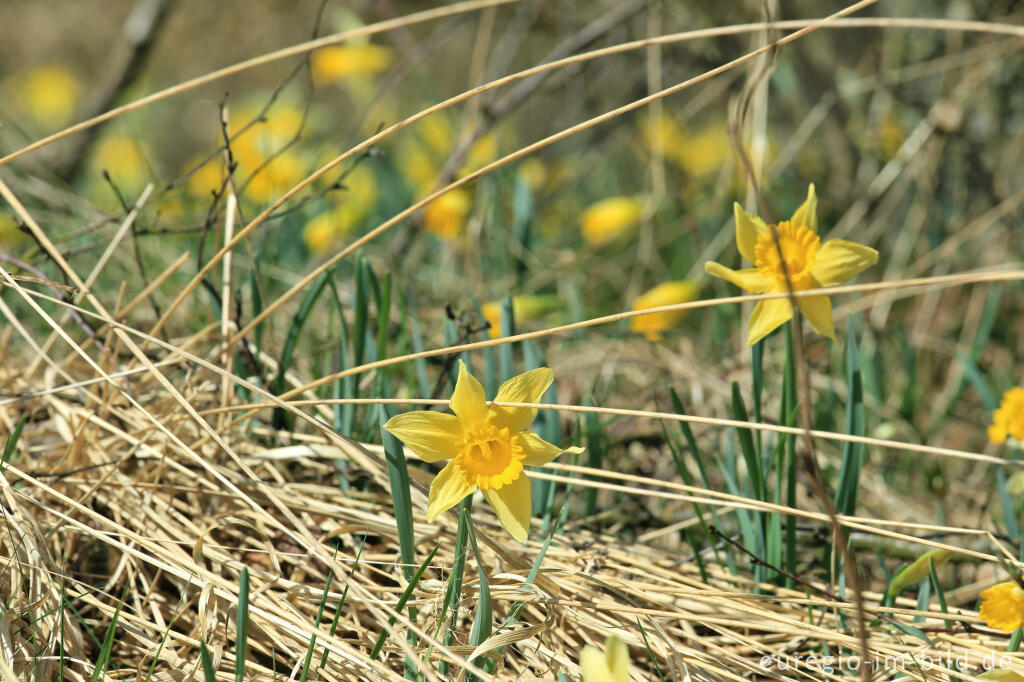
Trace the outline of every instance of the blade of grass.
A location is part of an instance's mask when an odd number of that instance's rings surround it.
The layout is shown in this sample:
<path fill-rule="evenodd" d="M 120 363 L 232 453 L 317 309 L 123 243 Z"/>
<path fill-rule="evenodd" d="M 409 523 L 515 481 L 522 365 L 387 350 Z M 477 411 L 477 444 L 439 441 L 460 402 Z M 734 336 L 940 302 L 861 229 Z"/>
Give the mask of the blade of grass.
<path fill-rule="evenodd" d="M 248 567 L 243 567 L 240 578 L 239 587 L 239 599 L 236 614 L 235 668 L 235 682 L 244 682 L 248 651 L 249 613 L 248 607 L 250 586 Z"/>
<path fill-rule="evenodd" d="M 394 608 L 396 613 L 401 611 L 405 606 L 419 581 L 440 547 L 440 545 L 436 545 L 413 575 Z M 388 629 L 382 629 L 374 646 L 370 653 L 370 659 L 376 659 L 379 655 L 381 650 L 389 635 Z M 393 626 L 397 618 L 393 615 L 388 618 L 388 627 Z"/>
<path fill-rule="evenodd" d="M 111 654 L 115 640 L 117 624 L 121 610 L 124 605 L 128 590 L 129 585 L 126 581 L 121 598 L 115 610 L 101 646 L 96 663 L 94 667 L 90 682 L 95 682 L 103 675 L 110 660 Z"/>

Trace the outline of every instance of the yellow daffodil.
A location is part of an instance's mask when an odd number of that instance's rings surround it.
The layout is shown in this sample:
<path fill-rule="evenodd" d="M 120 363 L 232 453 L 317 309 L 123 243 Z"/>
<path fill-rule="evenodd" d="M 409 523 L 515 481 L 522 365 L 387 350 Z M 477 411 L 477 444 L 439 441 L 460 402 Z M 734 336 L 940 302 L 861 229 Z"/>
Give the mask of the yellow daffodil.
<path fill-rule="evenodd" d="M 512 296 L 513 317 L 516 322 L 529 321 L 553 309 L 559 305 L 559 300 L 557 296 L 534 295 Z M 508 330 L 504 329 L 501 323 L 502 301 L 493 301 L 481 305 L 481 311 L 489 326 L 489 334 L 492 339 L 508 335 Z"/>
<path fill-rule="evenodd" d="M 988 626 L 1008 633 L 1024 626 L 1024 591 L 1015 580 L 998 584 L 985 590 L 981 594 L 982 601 L 979 612 L 979 616 Z"/>
<path fill-rule="evenodd" d="M 471 197 L 469 192 L 462 188 L 457 188 L 444 194 L 428 204 L 424 209 L 423 218 L 423 224 L 429 231 L 441 238 L 451 240 L 461 234 L 465 227 L 467 217 L 471 209 Z"/>
<path fill-rule="evenodd" d="M 669 150 L 671 159 L 684 171 L 691 176 L 698 177 L 718 173 L 731 151 L 730 141 L 725 123 L 717 123 L 708 126 L 699 132 L 686 138 L 684 144 Z"/>
<path fill-rule="evenodd" d="M 585 210 L 581 217 L 582 234 L 585 241 L 589 244 L 596 247 L 602 246 L 625 234 L 637 225 L 642 212 L 642 207 L 639 201 L 631 197 L 617 196 L 605 199 L 592 205 Z"/>
<path fill-rule="evenodd" d="M 1024 388 L 1014 387 L 1004 393 L 999 408 L 994 412 L 992 425 L 988 429 L 988 435 L 991 442 L 996 443 L 1002 443 L 1006 441 L 1008 436 L 1020 441 L 1024 441 Z"/>
<path fill-rule="evenodd" d="M 336 219 L 333 212 L 326 212 L 318 215 L 307 223 L 303 230 L 302 237 L 307 247 L 313 254 L 320 255 L 326 253 L 339 236 L 339 232 L 336 226 Z"/>
<path fill-rule="evenodd" d="M 14 217 L 6 215 L 0 215 L 0 249 L 17 245 L 29 241 L 29 236 L 18 227 L 18 223 Z"/>
<path fill-rule="evenodd" d="M 594 646 L 586 646 L 583 650 L 580 657 L 580 665 L 583 682 L 627 682 L 629 678 L 630 662 L 628 649 L 624 642 L 615 636 L 606 637 L 604 652 Z"/>
<path fill-rule="evenodd" d="M 365 44 L 349 44 L 323 48 L 314 52 L 311 56 L 311 74 L 315 84 L 322 85 L 337 82 L 350 77 L 371 76 L 387 70 L 393 62 L 393 55 L 390 49 L 382 46 L 367 43 Z"/>
<path fill-rule="evenodd" d="M 68 69 L 60 66 L 46 66 L 29 70 L 15 76 L 5 85 L 5 89 L 10 89 L 12 95 L 5 99 L 13 103 L 16 110 L 23 113 L 37 123 L 47 128 L 61 127 L 69 123 L 75 112 L 81 89 L 76 79 Z"/>
<path fill-rule="evenodd" d="M 544 187 L 548 178 L 548 171 L 543 161 L 537 158 L 530 158 L 523 161 L 517 169 L 517 176 L 531 191 L 536 192 L 541 191 Z"/>
<path fill-rule="evenodd" d="M 1012 670 L 1006 669 L 995 668 L 981 673 L 976 676 L 976 679 L 997 682 L 1024 682 L 1024 676 Z"/>
<path fill-rule="evenodd" d="M 632 309 L 639 310 L 692 301 L 698 292 L 698 287 L 690 281 L 683 280 L 666 282 L 658 285 L 641 295 L 634 301 Z M 631 318 L 630 327 L 632 331 L 644 334 L 649 341 L 661 341 L 663 331 L 677 324 L 686 314 L 686 310 L 675 310 L 648 314 Z"/>
<path fill-rule="evenodd" d="M 878 251 L 853 242 L 837 239 L 822 243 L 817 233 L 816 197 L 813 183 L 805 200 L 789 220 L 774 226 L 778 236 L 777 246 L 771 228 L 759 217 L 744 210 L 738 203 L 734 205 L 738 249 L 743 258 L 753 263 L 755 268 L 733 270 L 715 262 L 705 263 L 706 273 L 726 280 L 751 293 L 787 293 L 787 275 L 794 291 L 801 291 L 840 284 L 850 279 L 877 262 Z M 793 317 L 793 312 L 789 299 L 780 298 L 757 302 L 748 329 L 748 344 L 752 345 Z M 816 332 L 836 341 L 830 299 L 825 295 L 796 298 L 798 306 Z"/>
<path fill-rule="evenodd" d="M 528 429 L 536 416 L 537 408 L 488 406 L 481 386 L 460 360 L 457 384 L 448 404 L 454 415 L 430 411 L 416 411 L 394 416 L 383 426 L 423 460 L 431 463 L 451 459 L 430 485 L 426 520 L 431 521 L 479 489 L 494 509 L 500 522 L 517 541 L 524 542 L 528 535 L 531 507 L 531 488 L 523 466 L 544 466 L 565 452 L 579 452 L 578 448 L 562 449 L 545 441 Z M 539 368 L 516 376 L 502 384 L 495 399 L 500 402 L 537 403 L 554 379 L 549 368 Z"/>
<path fill-rule="evenodd" d="M 720 122 L 711 124 L 696 133 L 685 132 L 670 116 L 664 114 L 654 118 L 646 117 L 641 120 L 641 137 L 648 152 L 652 154 L 659 153 L 689 175 L 695 177 L 703 176 L 718 172 L 731 152 L 730 141 L 726 125 Z"/>

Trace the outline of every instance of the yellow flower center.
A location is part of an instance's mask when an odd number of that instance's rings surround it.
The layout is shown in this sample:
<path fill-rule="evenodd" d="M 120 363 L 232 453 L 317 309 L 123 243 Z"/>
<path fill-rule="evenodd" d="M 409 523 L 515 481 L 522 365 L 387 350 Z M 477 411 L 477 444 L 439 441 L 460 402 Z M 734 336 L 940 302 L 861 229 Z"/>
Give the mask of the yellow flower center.
<path fill-rule="evenodd" d="M 522 459 L 526 456 L 521 447 L 512 436 L 508 428 L 497 428 L 494 424 L 485 423 L 466 430 L 457 455 L 452 461 L 468 482 L 474 483 L 482 490 L 498 489 L 516 480 L 523 471 Z"/>
<path fill-rule="evenodd" d="M 755 266 L 761 273 L 773 279 L 781 291 L 786 289 L 786 277 L 788 276 L 794 290 L 812 289 L 813 281 L 811 274 L 821 239 L 805 226 L 797 226 L 788 221 L 783 221 L 777 226 L 778 238 L 778 246 L 771 232 L 758 235 L 754 248 Z"/>

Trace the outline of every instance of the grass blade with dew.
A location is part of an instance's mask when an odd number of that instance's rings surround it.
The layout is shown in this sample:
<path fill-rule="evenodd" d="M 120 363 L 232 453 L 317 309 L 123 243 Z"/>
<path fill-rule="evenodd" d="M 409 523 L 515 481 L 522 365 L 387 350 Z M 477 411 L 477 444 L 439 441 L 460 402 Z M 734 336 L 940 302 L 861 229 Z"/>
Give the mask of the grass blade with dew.
<path fill-rule="evenodd" d="M 415 588 L 424 573 L 429 566 L 441 545 L 436 545 L 412 576 L 406 588 L 400 597 L 394 608 L 395 613 L 401 612 L 412 595 Z M 388 629 L 382 629 L 374 646 L 370 653 L 370 659 L 376 659 L 379 655 L 381 650 L 389 635 Z M 393 615 L 388 618 L 388 627 L 393 626 L 397 618 Z"/>
<path fill-rule="evenodd" d="M 120 613 L 124 605 L 130 583 L 126 582 L 121 598 L 115 610 L 105 636 L 91 677 L 89 682 L 95 682 L 104 675 L 106 668 L 109 663 L 115 639 L 117 625 Z"/>

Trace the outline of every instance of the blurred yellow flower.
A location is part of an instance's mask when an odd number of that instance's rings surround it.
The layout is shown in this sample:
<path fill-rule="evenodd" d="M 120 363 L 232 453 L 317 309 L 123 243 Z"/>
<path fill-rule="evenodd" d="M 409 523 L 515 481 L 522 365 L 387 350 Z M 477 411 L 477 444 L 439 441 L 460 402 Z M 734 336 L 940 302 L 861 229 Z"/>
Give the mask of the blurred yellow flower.
<path fill-rule="evenodd" d="M 0 218 L 0 248 L 14 246 L 27 241 L 30 237 L 18 228 L 18 223 L 13 216 L 3 215 Z"/>
<path fill-rule="evenodd" d="M 641 295 L 634 301 L 632 310 L 640 310 L 693 301 L 698 291 L 697 285 L 687 280 L 665 282 L 658 285 Z M 660 341 L 664 330 L 674 326 L 684 318 L 687 311 L 683 310 L 676 310 L 653 313 L 631 318 L 630 327 L 632 331 L 642 333 L 651 341 Z"/>
<path fill-rule="evenodd" d="M 305 170 L 295 151 L 288 149 L 272 157 L 246 144 L 241 144 L 236 150 L 236 159 L 239 164 L 235 180 L 244 183 L 240 188 L 244 198 L 260 203 L 268 203 L 276 199 L 301 181 L 305 176 Z"/>
<path fill-rule="evenodd" d="M 440 171 L 440 164 L 419 142 L 406 142 L 400 146 L 397 156 L 399 170 L 409 186 L 417 197 L 425 196 L 433 187 Z"/>
<path fill-rule="evenodd" d="M 312 53 L 311 58 L 311 74 L 315 84 L 323 85 L 343 80 L 355 76 L 372 76 L 387 70 L 393 62 L 392 50 L 382 46 L 366 43 L 364 44 L 347 44 L 323 48 Z"/>
<path fill-rule="evenodd" d="M 63 67 L 54 65 L 35 68 L 13 76 L 4 86 L 13 93 L 6 100 L 13 103 L 14 108 L 30 118 L 36 123 L 47 128 L 62 127 L 70 122 L 75 112 L 81 89 L 77 81 L 70 71 Z"/>
<path fill-rule="evenodd" d="M 489 132 L 478 139 L 471 145 L 467 153 L 462 167 L 459 171 L 458 176 L 461 177 L 477 170 L 488 164 L 496 159 L 498 155 L 498 140 L 497 135 L 493 132 Z"/>
<path fill-rule="evenodd" d="M 525 295 L 512 297 L 513 318 L 516 323 L 531 320 L 557 307 L 560 301 L 557 296 L 545 295 Z M 504 329 L 501 323 L 502 301 L 493 301 L 481 305 L 481 313 L 489 325 L 489 334 L 492 339 L 508 335 L 508 330 Z"/>
<path fill-rule="evenodd" d="M 603 652 L 597 647 L 588 645 L 583 650 L 580 657 L 580 665 L 583 682 L 628 682 L 629 677 L 630 663 L 628 648 L 623 641 L 614 636 L 608 636 L 605 641 L 605 648 Z"/>
<path fill-rule="evenodd" d="M 698 177 L 718 172 L 731 152 L 730 142 L 726 124 L 719 122 L 713 123 L 693 134 L 687 133 L 668 115 L 664 114 L 653 119 L 647 117 L 641 118 L 641 137 L 647 150 L 652 154 L 659 151 L 665 157 L 689 175 Z"/>
<path fill-rule="evenodd" d="M 639 220 L 642 212 L 642 207 L 639 201 L 631 197 L 618 196 L 605 199 L 592 205 L 585 210 L 581 217 L 582 234 L 585 241 L 590 245 L 599 247 L 608 243 L 625 234 L 634 228 Z"/>
<path fill-rule="evenodd" d="M 670 158 L 689 175 L 697 177 L 718 173 L 731 151 L 729 136 L 725 123 L 714 123 L 695 134 L 687 137 L 682 146 L 671 150 Z"/>
<path fill-rule="evenodd" d="M 754 263 L 755 267 L 736 271 L 715 262 L 705 263 L 705 269 L 708 274 L 724 279 L 751 293 L 787 293 L 787 276 L 795 292 L 836 285 L 850 279 L 877 262 L 878 251 L 853 242 L 836 239 L 822 243 L 817 233 L 817 201 L 813 184 L 810 184 L 806 199 L 789 221 L 783 221 L 777 226 L 778 246 L 773 237 L 771 228 L 759 217 L 745 211 L 738 203 L 734 204 L 738 250 L 743 258 Z M 780 298 L 760 301 L 756 304 L 748 326 L 748 344 L 752 345 L 793 317 L 793 311 L 789 299 Z M 830 299 L 825 295 L 796 298 L 798 306 L 816 332 L 836 341 Z"/>
<path fill-rule="evenodd" d="M 189 159 L 182 169 L 182 174 L 194 171 L 185 183 L 188 191 L 192 196 L 203 199 L 209 199 L 214 192 L 220 192 L 224 177 L 224 172 L 220 155 L 216 156 L 197 168 L 198 165 L 206 159 L 206 155 L 198 155 Z"/>
<path fill-rule="evenodd" d="M 454 141 L 454 133 L 449 119 L 441 113 L 435 113 L 420 121 L 416 128 L 420 138 L 425 144 L 431 153 L 437 156 L 446 155 L 451 152 Z"/>
<path fill-rule="evenodd" d="M 985 590 L 981 594 L 982 601 L 979 611 L 979 617 L 990 627 L 1009 633 L 1020 627 L 1024 627 L 1024 590 L 1015 580 L 998 584 Z"/>
<path fill-rule="evenodd" d="M 97 175 L 105 170 L 128 202 L 134 201 L 133 195 L 141 191 L 152 175 L 147 164 L 148 151 L 141 142 L 131 137 L 119 135 L 100 138 L 90 155 L 89 166 Z M 109 198 L 109 192 L 105 190 L 100 193 L 103 198 L 101 202 L 106 203 Z M 97 177 L 93 179 L 98 187 L 103 181 Z"/>
<path fill-rule="evenodd" d="M 333 212 L 325 212 L 316 216 L 305 225 L 302 236 L 304 242 L 309 250 L 316 255 L 321 255 L 327 252 L 338 237 L 336 222 Z"/>
<path fill-rule="evenodd" d="M 988 429 L 988 435 L 991 442 L 996 443 L 1002 443 L 1006 441 L 1008 436 L 1020 441 L 1024 441 L 1024 388 L 1014 387 L 1004 393 L 999 408 L 994 412 L 992 425 Z"/>
<path fill-rule="evenodd" d="M 451 459 L 432 482 L 428 498 L 427 519 L 431 523 L 442 513 L 479 489 L 493 508 L 500 522 L 517 541 L 524 542 L 527 538 L 530 524 L 531 488 L 523 466 L 544 466 L 565 452 L 580 452 L 579 448 L 562 449 L 545 441 L 528 429 L 536 417 L 537 409 L 522 407 L 497 407 L 487 403 L 482 386 L 468 371 L 460 359 L 457 384 L 448 404 L 454 415 L 425 410 L 404 413 L 391 418 L 383 427 L 429 464 Z M 500 402 L 538 403 L 554 379 L 550 368 L 539 368 L 516 376 L 502 384 L 495 399 Z"/>
<path fill-rule="evenodd" d="M 527 187 L 534 192 L 540 191 L 545 185 L 548 178 L 548 171 L 544 163 L 540 159 L 534 158 L 529 158 L 522 162 L 517 169 L 517 175 Z"/>
<path fill-rule="evenodd" d="M 450 240 L 455 238 L 464 231 L 467 218 L 471 209 L 471 195 L 466 189 L 459 187 L 444 194 L 428 204 L 424 209 L 423 218 L 423 224 L 430 232 L 441 238 Z"/>

